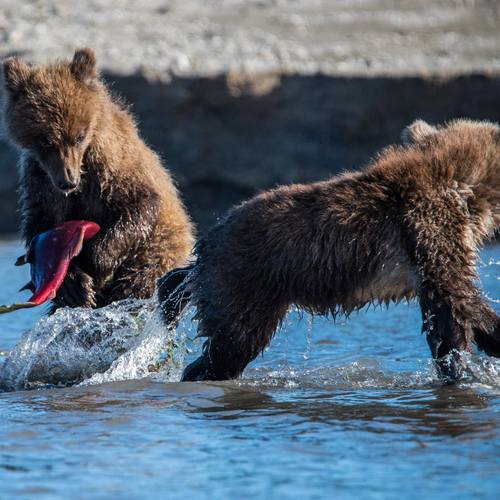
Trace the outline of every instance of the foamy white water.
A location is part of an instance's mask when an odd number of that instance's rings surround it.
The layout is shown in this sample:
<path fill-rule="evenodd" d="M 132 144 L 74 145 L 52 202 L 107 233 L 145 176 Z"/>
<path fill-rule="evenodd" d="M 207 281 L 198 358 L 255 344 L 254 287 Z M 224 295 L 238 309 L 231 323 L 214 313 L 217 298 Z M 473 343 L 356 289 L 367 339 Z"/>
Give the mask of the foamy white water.
<path fill-rule="evenodd" d="M 20 341 L 7 358 L 0 370 L 0 386 L 5 390 L 26 389 L 49 385 L 93 384 L 120 380 L 139 379 L 161 370 L 164 380 L 179 380 L 185 351 L 182 331 L 178 336 L 176 330 L 168 330 L 160 320 L 156 299 L 144 300 L 125 300 L 97 310 L 64 308 L 57 311 L 54 315 L 42 318 L 32 329 L 24 334 Z"/>

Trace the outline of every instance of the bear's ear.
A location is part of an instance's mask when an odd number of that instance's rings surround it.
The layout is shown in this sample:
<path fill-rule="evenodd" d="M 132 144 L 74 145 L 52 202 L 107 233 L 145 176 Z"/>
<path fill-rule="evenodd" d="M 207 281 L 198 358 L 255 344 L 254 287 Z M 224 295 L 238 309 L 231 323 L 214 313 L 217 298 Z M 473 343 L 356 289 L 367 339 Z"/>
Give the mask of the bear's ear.
<path fill-rule="evenodd" d="M 430 137 L 438 132 L 437 128 L 428 124 L 428 123 L 422 120 L 416 120 L 404 129 L 401 134 L 401 139 L 404 145 L 409 145 L 414 144 Z"/>
<path fill-rule="evenodd" d="M 8 57 L 3 61 L 2 66 L 5 88 L 12 93 L 18 93 L 26 82 L 31 74 L 31 69 L 27 63 L 17 57 Z"/>
<path fill-rule="evenodd" d="M 98 77 L 95 54 L 93 50 L 89 48 L 83 48 L 77 50 L 74 54 L 72 62 L 70 64 L 70 71 L 76 79 L 90 86 L 92 86 L 96 84 Z"/>

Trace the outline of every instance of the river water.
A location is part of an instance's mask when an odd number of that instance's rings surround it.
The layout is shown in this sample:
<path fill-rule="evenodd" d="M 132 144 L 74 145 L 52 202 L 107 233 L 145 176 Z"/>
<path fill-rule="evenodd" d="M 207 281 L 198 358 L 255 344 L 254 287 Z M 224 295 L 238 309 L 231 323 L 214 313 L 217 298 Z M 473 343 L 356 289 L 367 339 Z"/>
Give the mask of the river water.
<path fill-rule="evenodd" d="M 500 363 L 475 354 L 464 360 L 464 380 L 455 385 L 444 385 L 436 378 L 421 329 L 419 309 L 413 304 L 369 309 L 334 324 L 331 320 L 291 313 L 269 350 L 247 369 L 242 380 L 222 383 L 178 383 L 181 369 L 200 349 L 192 322 L 187 317 L 175 332 L 165 332 L 156 321 L 153 302 L 96 312 L 64 312 L 42 321 L 43 309 L 24 310 L 0 317 L 1 383 L 7 391 L 0 394 L 0 498 L 248 498 L 499 498 L 500 489 Z M 10 303 L 25 297 L 15 291 L 27 280 L 28 268 L 15 268 L 12 263 L 22 251 L 17 242 L 0 243 L 0 303 Z M 482 252 L 481 281 L 495 308 L 500 308 L 500 247 L 490 247 Z M 62 388 L 66 379 L 77 385 Z"/>

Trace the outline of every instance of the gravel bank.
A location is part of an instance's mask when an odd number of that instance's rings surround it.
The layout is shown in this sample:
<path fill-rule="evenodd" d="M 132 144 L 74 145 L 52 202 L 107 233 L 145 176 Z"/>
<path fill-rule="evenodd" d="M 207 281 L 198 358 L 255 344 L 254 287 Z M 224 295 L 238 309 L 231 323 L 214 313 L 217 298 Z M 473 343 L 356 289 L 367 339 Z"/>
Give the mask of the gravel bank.
<path fill-rule="evenodd" d="M 147 75 L 165 78 L 172 74 L 185 77 L 218 75 L 233 71 L 254 73 L 265 72 L 312 74 L 319 72 L 338 75 L 401 75 L 439 73 L 456 73 L 500 70 L 500 39 L 499 32 L 500 4 L 495 0 L 143 0 L 90 0 L 86 1 L 64 0 L 20 2 L 16 0 L 2 0 L 0 14 L 0 39 L 3 53 L 19 52 L 36 61 L 42 61 L 49 57 L 69 54 L 75 45 L 88 45 L 95 48 L 104 67 L 112 72 L 125 75 L 139 71 Z"/>

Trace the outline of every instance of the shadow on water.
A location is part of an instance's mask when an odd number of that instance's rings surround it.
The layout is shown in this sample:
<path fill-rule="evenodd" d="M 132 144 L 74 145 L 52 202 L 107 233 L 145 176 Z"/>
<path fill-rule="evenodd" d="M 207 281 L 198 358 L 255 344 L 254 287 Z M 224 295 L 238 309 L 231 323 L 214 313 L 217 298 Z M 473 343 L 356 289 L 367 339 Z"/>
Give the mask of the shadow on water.
<path fill-rule="evenodd" d="M 398 390 L 375 389 L 295 390 L 244 386 L 236 382 L 214 383 L 176 383 L 164 384 L 143 380 L 138 380 L 86 387 L 3 394 L 1 399 L 11 407 L 24 408 L 34 414 L 48 414 L 54 416 L 63 413 L 85 419 L 85 414 L 99 414 L 104 418 L 139 418 L 141 414 L 162 411 L 182 412 L 196 420 L 222 421 L 226 427 L 237 428 L 255 424 L 261 432 L 276 431 L 280 421 L 284 424 L 282 431 L 286 434 L 295 432 L 289 427 L 290 421 L 305 423 L 310 427 L 317 425 L 380 434 L 398 434 L 405 428 L 417 441 L 419 436 L 438 436 L 484 438 L 496 431 L 498 424 L 496 413 L 488 408 L 498 402 L 498 396 L 472 387 L 443 386 Z"/>
<path fill-rule="evenodd" d="M 497 428 L 497 421 L 494 415 L 478 422 L 476 418 L 466 416 L 470 410 L 486 410 L 494 397 L 478 394 L 472 389 L 462 389 L 443 387 L 439 388 L 388 392 L 383 390 L 349 391 L 304 394 L 290 401 L 277 399 L 265 393 L 257 392 L 236 393 L 228 391 L 214 401 L 218 405 L 203 409 L 204 416 L 231 420 L 244 415 L 248 417 L 263 414 L 270 415 L 293 414 L 310 423 L 356 430 L 379 433 L 399 433 L 404 426 L 415 435 L 472 436 L 486 435 Z"/>

